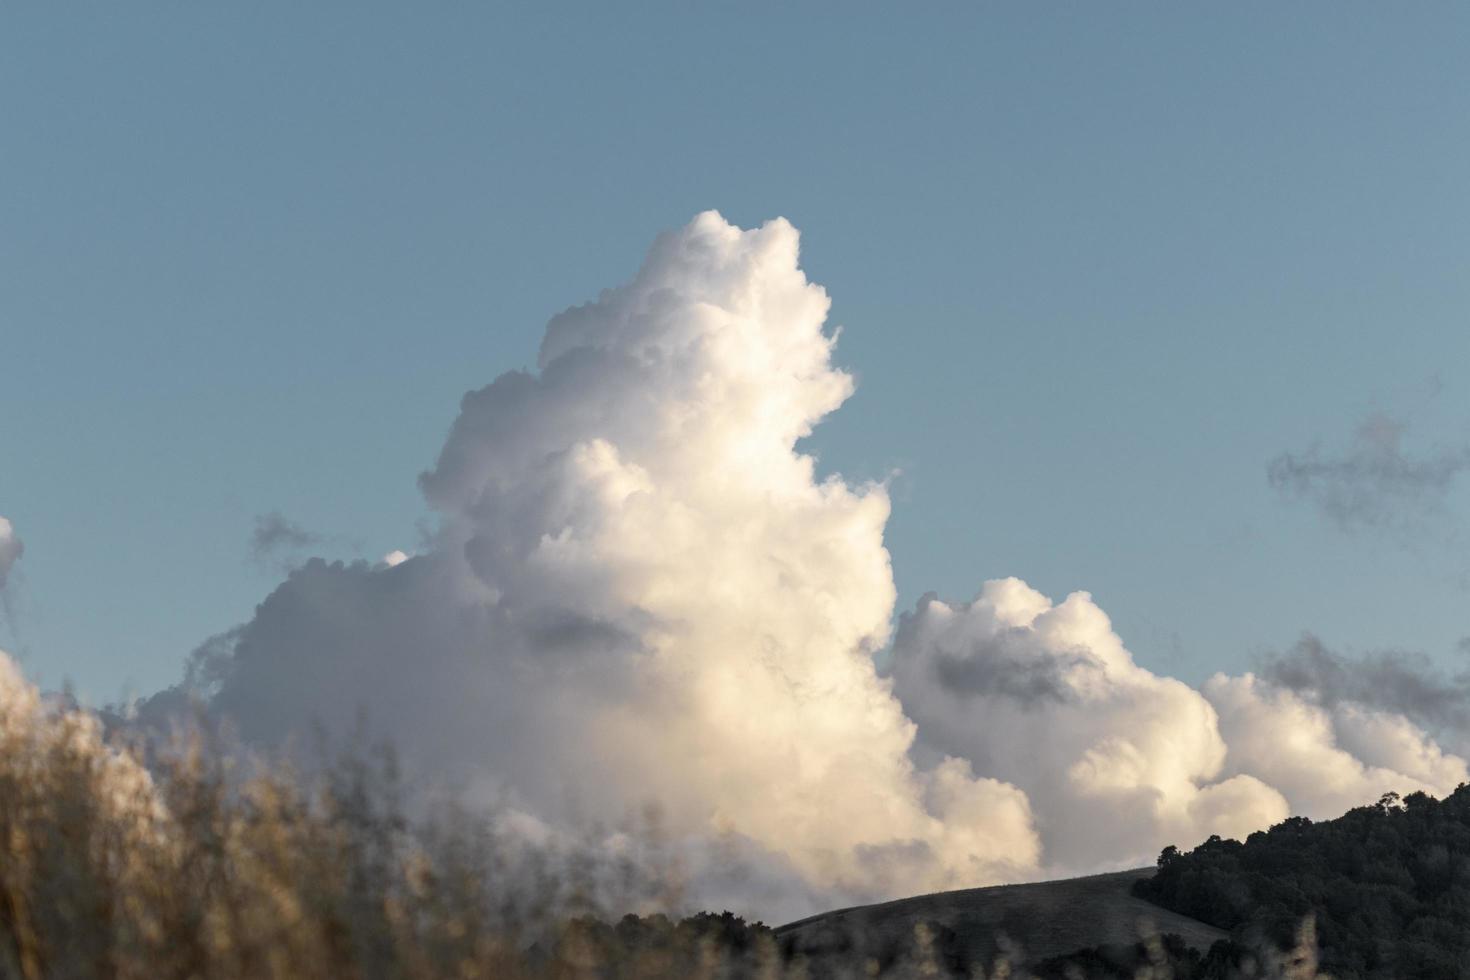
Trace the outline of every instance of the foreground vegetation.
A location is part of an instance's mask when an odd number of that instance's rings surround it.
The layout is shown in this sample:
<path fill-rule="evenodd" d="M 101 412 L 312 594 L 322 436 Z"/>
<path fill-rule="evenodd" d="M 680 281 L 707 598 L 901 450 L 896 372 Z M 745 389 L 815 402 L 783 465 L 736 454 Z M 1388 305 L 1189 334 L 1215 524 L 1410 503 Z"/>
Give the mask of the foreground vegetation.
<path fill-rule="evenodd" d="M 410 827 L 398 807 L 392 760 L 343 760 L 309 781 L 278 768 L 241 774 L 203 738 L 182 738 L 146 759 L 141 747 L 108 743 L 96 716 L 47 703 L 0 656 L 0 978 L 105 978 L 124 980 L 315 978 L 699 977 L 770 975 L 778 951 L 768 929 L 728 916 L 630 917 L 613 926 L 604 923 L 605 909 L 677 905 L 676 875 L 650 847 L 629 846 L 620 859 L 577 845 L 514 848 L 483 823 L 449 808 Z"/>
<path fill-rule="evenodd" d="M 810 962 L 766 927 L 726 913 L 672 916 L 651 910 L 680 908 L 678 865 L 661 853 L 655 821 L 619 834 L 589 832 L 585 841 L 531 844 L 520 834 L 512 841 L 483 820 L 449 806 L 410 825 L 400 806 L 392 757 L 339 759 L 308 779 L 279 766 L 238 771 L 214 743 L 195 734 L 164 746 L 108 740 L 96 715 L 44 701 L 0 655 L 0 979 L 105 978 L 112 980 L 410 980 L 560 978 L 811 978 L 869 975 L 868 963 Z M 886 952 L 885 973 L 937 976 L 936 950 L 920 942 Z"/>
<path fill-rule="evenodd" d="M 179 739 L 163 750 L 107 740 L 95 715 L 46 702 L 0 656 L 0 978 L 140 980 L 227 980 L 497 978 L 686 978 L 991 977 L 1205 978 L 1315 975 L 1309 940 L 1295 957 L 1259 956 L 1223 942 L 1203 956 L 1172 937 L 1154 937 L 1133 947 L 1084 950 L 1019 970 L 1004 960 L 970 963 L 952 931 L 925 921 L 880 947 L 849 943 L 811 951 L 729 913 L 670 916 L 650 910 L 680 908 L 677 866 L 662 855 L 652 826 L 613 855 L 601 834 L 599 846 L 511 844 L 483 822 L 450 808 L 409 825 L 398 803 L 392 758 L 342 760 L 307 780 L 278 767 L 234 772 L 225 754 L 200 737 Z M 1391 821 L 1418 819 L 1418 800 L 1405 815 L 1373 815 Z M 1172 864 L 1160 871 L 1161 890 L 1175 879 Z"/>

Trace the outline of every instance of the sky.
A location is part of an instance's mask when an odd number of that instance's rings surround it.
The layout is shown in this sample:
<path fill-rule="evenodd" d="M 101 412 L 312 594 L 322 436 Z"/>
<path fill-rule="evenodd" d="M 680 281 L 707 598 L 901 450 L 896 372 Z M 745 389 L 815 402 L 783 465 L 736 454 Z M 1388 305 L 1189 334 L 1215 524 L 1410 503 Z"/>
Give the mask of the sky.
<path fill-rule="evenodd" d="M 810 441 L 824 468 L 867 479 L 898 471 L 889 540 L 901 593 L 969 597 L 985 578 L 1016 573 L 1056 593 L 1085 587 L 1106 600 L 1144 659 L 1194 677 L 1289 644 L 1308 629 L 1350 648 L 1407 647 L 1446 657 L 1467 632 L 1464 549 L 1444 546 L 1444 525 L 1411 542 L 1341 530 L 1268 486 L 1265 466 L 1280 453 L 1344 446 L 1374 410 L 1410 420 L 1409 442 L 1426 452 L 1470 438 L 1467 211 L 1470 16 L 1455 5 L 1268 5 L 1186 13 L 1166 6 L 941 5 L 930 10 L 568 5 L 452 7 L 430 17 L 391 4 L 8 10 L 2 38 L 0 298 L 6 382 L 0 390 L 0 504 L 31 544 L 11 639 L 37 675 L 105 699 L 167 683 L 199 639 L 244 620 L 271 577 L 248 554 L 254 517 L 273 511 L 339 543 L 328 553 L 374 555 L 413 543 L 423 511 L 414 483 L 463 391 L 532 360 L 544 321 L 625 276 L 651 236 L 713 206 L 745 225 L 785 215 L 805 232 L 805 264 L 834 297 L 840 361 L 859 377 L 858 397 Z M 1463 533 L 1465 484 L 1446 503 Z"/>
<path fill-rule="evenodd" d="M 1470 471 L 1470 125 L 1470 12 L 1455 4 L 1237 4 L 1205 10 L 1160 4 L 714 5 L 403 5 L 11 7 L 0 15 L 0 477 L 0 642 L 44 688 L 69 682 L 92 703 L 146 695 L 179 681 L 188 654 L 212 635 L 271 619 L 256 608 L 307 555 L 348 560 L 437 553 L 456 521 L 488 534 L 459 503 L 427 505 L 418 475 L 442 470 L 462 396 L 515 369 L 536 370 L 549 319 L 635 277 L 652 242 L 714 208 L 731 227 L 800 229 L 800 271 L 831 298 L 832 367 L 855 383 L 844 405 L 813 409 L 798 448 L 854 492 L 877 480 L 892 509 L 881 527 L 897 601 L 868 581 L 879 663 L 901 614 L 936 664 L 947 636 L 990 635 L 1019 623 L 984 583 L 1014 576 L 1054 602 L 1085 589 L 1140 669 L 1209 692 L 1224 725 L 1250 705 L 1248 671 L 1292 685 L 1311 664 L 1416 664 L 1442 680 L 1470 668 Z M 984 754 L 906 700 L 935 756 Z M 928 622 L 942 606 L 968 616 L 964 629 Z M 925 679 L 892 675 L 923 699 Z M 1044 699 L 1049 669 L 1026 677 Z"/>

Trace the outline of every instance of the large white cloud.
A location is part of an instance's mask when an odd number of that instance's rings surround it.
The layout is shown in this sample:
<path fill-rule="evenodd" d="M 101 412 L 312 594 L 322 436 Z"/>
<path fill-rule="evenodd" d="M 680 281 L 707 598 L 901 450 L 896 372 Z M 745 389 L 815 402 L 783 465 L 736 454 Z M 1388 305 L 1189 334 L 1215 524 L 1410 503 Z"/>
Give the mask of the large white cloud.
<path fill-rule="evenodd" d="M 467 395 L 435 465 L 419 482 L 440 526 L 419 553 L 348 565 L 309 560 L 261 604 L 251 622 L 203 647 L 190 672 L 248 741 L 269 744 L 366 726 L 397 743 L 413 780 L 443 779 L 544 833 L 588 819 L 612 820 L 654 802 L 699 875 L 694 896 L 775 918 L 835 901 L 1056 874 L 1147 859 L 1168 842 L 1187 846 L 1212 833 L 1240 836 L 1304 808 L 1314 813 L 1369 801 L 1386 789 L 1450 789 L 1466 766 L 1404 716 L 1351 700 L 1352 684 L 1326 708 L 1258 678 L 1216 678 L 1202 692 L 1139 667 L 1086 593 L 1056 605 L 1018 580 L 993 581 L 967 605 L 927 599 L 901 622 L 887 677 L 871 656 L 889 642 L 895 591 L 883 534 L 890 506 L 884 487 L 821 478 L 795 444 L 852 393 L 852 378 L 833 366 L 827 295 L 799 270 L 797 231 L 782 219 L 745 232 L 710 211 L 656 242 L 634 280 L 550 321 L 535 372 L 512 372 Z M 718 857 L 739 854 L 744 877 Z"/>
<path fill-rule="evenodd" d="M 455 772 L 470 791 L 555 820 L 573 809 L 605 817 L 655 801 L 678 833 L 735 836 L 783 860 L 809 886 L 858 895 L 887 894 L 1009 878 L 1035 868 L 1040 852 L 1025 795 L 952 759 L 917 770 L 908 754 L 916 731 L 870 658 L 887 640 L 895 592 L 882 534 L 890 509 L 884 487 L 816 479 L 813 461 L 794 445 L 851 393 L 852 378 L 831 365 L 833 338 L 823 331 L 829 298 L 798 269 L 798 233 L 783 219 L 743 232 L 711 212 L 657 241 L 634 281 L 550 321 L 536 373 L 510 373 L 466 397 L 436 465 L 420 482 L 442 525 L 429 551 L 391 566 L 307 564 L 266 600 L 241 635 L 214 702 L 250 739 L 271 740 L 319 721 L 342 731 L 360 709 L 398 743 L 412 766 Z"/>

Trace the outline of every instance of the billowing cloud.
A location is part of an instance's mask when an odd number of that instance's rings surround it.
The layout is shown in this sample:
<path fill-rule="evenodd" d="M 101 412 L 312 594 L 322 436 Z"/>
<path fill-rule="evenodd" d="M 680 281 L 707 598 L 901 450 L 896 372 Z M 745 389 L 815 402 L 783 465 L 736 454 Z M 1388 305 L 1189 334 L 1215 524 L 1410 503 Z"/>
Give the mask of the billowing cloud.
<path fill-rule="evenodd" d="M 1267 480 L 1279 491 L 1308 500 L 1345 531 L 1371 527 L 1391 527 L 1419 521 L 1441 510 L 1447 495 L 1457 478 L 1470 467 L 1470 445 L 1443 449 L 1418 459 L 1405 453 L 1401 445 L 1406 425 L 1384 413 L 1373 413 L 1360 424 L 1351 447 L 1337 456 L 1323 455 L 1317 447 L 1301 454 L 1283 453 L 1269 463 Z"/>
<path fill-rule="evenodd" d="M 24 544 L 16 533 L 11 522 L 4 517 L 0 517 L 0 591 L 6 587 L 9 575 L 15 564 L 22 557 L 24 550 Z"/>
<path fill-rule="evenodd" d="M 929 596 L 902 619 L 893 651 L 895 691 L 918 728 L 920 744 L 935 754 L 965 759 L 978 771 L 1023 789 L 1032 803 L 1049 864 L 1070 870 L 1150 855 L 1162 840 L 1196 841 L 1215 833 L 1237 837 L 1289 815 L 1283 796 L 1248 773 L 1221 777 L 1227 751 L 1211 704 L 1197 691 L 1176 680 L 1157 676 L 1137 665 L 1090 596 L 1077 592 L 1057 606 L 1018 579 L 990 581 L 972 602 L 953 606 Z"/>
<path fill-rule="evenodd" d="M 1442 796 L 1467 779 L 1467 761 L 1444 746 L 1432 730 L 1458 726 L 1465 708 L 1461 683 L 1443 678 L 1425 658 L 1386 653 L 1354 660 L 1331 653 L 1310 637 L 1286 655 L 1268 659 L 1259 675 L 1215 676 L 1199 690 L 1139 667 L 1089 595 L 1077 592 L 1058 605 L 1015 578 L 989 582 L 970 603 L 950 604 L 928 596 L 901 619 L 891 658 L 895 690 L 919 731 L 916 753 L 962 758 L 976 771 L 1024 790 L 1033 809 L 1051 874 L 1145 859 L 1163 843 L 1194 844 L 1212 834 L 1239 838 L 1292 814 L 1330 817 L 1389 792 L 1425 791 Z"/>
<path fill-rule="evenodd" d="M 436 463 L 419 481 L 439 524 L 416 554 L 392 553 L 379 562 L 306 561 L 260 604 L 252 621 L 204 646 L 190 667 L 194 688 L 252 744 L 279 745 L 324 729 L 390 737 L 413 780 L 442 779 L 542 835 L 593 817 L 607 823 L 654 803 L 697 874 L 695 896 L 774 918 L 838 901 L 1013 880 L 1148 860 L 1162 845 L 1251 832 L 1304 807 L 1362 803 L 1387 788 L 1447 790 L 1465 766 L 1401 711 L 1348 687 L 1328 700 L 1309 700 L 1280 677 L 1217 678 L 1202 691 L 1140 667 L 1085 592 L 1056 604 L 1016 579 L 991 582 L 967 605 L 927 598 L 901 621 L 886 677 L 872 657 L 890 641 L 896 592 L 883 536 L 890 509 L 885 487 L 822 477 L 796 444 L 852 393 L 852 378 L 833 366 L 827 295 L 800 271 L 797 233 L 784 219 L 742 231 L 712 212 L 657 240 L 634 279 L 549 322 L 534 372 L 510 372 L 465 397 Z M 1302 718 L 1316 728 L 1275 757 L 1267 750 Z M 161 710 L 184 701 L 175 690 L 146 707 Z M 265 536 L 294 541 L 285 524 Z"/>
<path fill-rule="evenodd" d="M 1025 794 L 950 758 L 917 769 L 909 755 L 915 730 L 870 657 L 887 641 L 895 594 L 883 533 L 890 506 L 884 487 L 821 478 L 795 444 L 852 392 L 852 379 L 830 363 L 834 338 L 823 330 L 829 300 L 800 272 L 797 231 L 782 219 L 745 232 L 710 212 L 657 241 L 634 280 L 550 321 L 535 373 L 513 372 L 466 396 L 436 465 L 419 481 L 441 524 L 429 549 L 394 565 L 306 563 L 267 599 L 239 636 L 213 705 L 253 741 L 270 742 L 319 722 L 347 731 L 360 712 L 395 740 L 410 766 L 452 773 L 472 793 L 552 820 L 571 811 L 608 816 L 656 801 L 675 833 L 742 839 L 815 888 L 856 895 L 889 894 L 1016 877 L 1038 865 L 1039 846 Z"/>
<path fill-rule="evenodd" d="M 1229 746 L 1224 773 L 1248 773 L 1270 783 L 1287 797 L 1294 813 L 1316 818 L 1331 817 L 1392 791 L 1402 794 L 1419 790 L 1441 797 L 1470 778 L 1465 759 L 1444 750 L 1435 739 L 1404 715 L 1349 700 L 1339 700 L 1328 706 L 1249 673 L 1239 677 L 1214 676 L 1202 688 L 1220 715 L 1220 732 Z"/>

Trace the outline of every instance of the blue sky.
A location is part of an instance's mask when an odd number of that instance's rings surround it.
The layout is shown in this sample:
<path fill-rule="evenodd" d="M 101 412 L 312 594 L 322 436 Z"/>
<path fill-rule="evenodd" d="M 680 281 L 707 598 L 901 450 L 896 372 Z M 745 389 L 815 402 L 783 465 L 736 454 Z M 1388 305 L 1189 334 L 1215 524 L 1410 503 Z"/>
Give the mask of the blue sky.
<path fill-rule="evenodd" d="M 903 609 L 928 590 L 966 599 L 988 578 L 1017 574 L 1052 596 L 1089 589 L 1144 665 L 1194 681 L 1315 632 L 1338 649 L 1415 648 L 1458 670 L 1455 645 L 1467 633 L 1467 478 L 1451 481 L 1408 526 L 1344 528 L 1267 484 L 1267 464 L 1282 453 L 1345 454 L 1362 419 L 1382 412 L 1406 425 L 1403 453 L 1432 461 L 1470 443 L 1470 124 L 1470 12 L 1460 5 L 936 5 L 919 12 L 890 5 L 560 5 L 419 7 L 360 4 L 7 8 L 0 41 L 0 508 L 27 543 L 0 640 L 46 685 L 68 678 L 95 700 L 172 683 L 190 648 L 247 617 L 282 574 L 250 558 L 253 519 L 276 510 L 326 539 L 323 554 L 372 557 L 414 543 L 426 514 L 414 478 L 432 463 L 463 392 L 530 364 L 547 318 L 629 277 L 655 234 L 712 207 L 746 227 L 783 214 L 803 231 L 804 268 L 833 295 L 839 362 L 859 376 L 858 394 L 808 441 L 824 469 L 862 478 L 899 471 L 888 538 Z"/>

